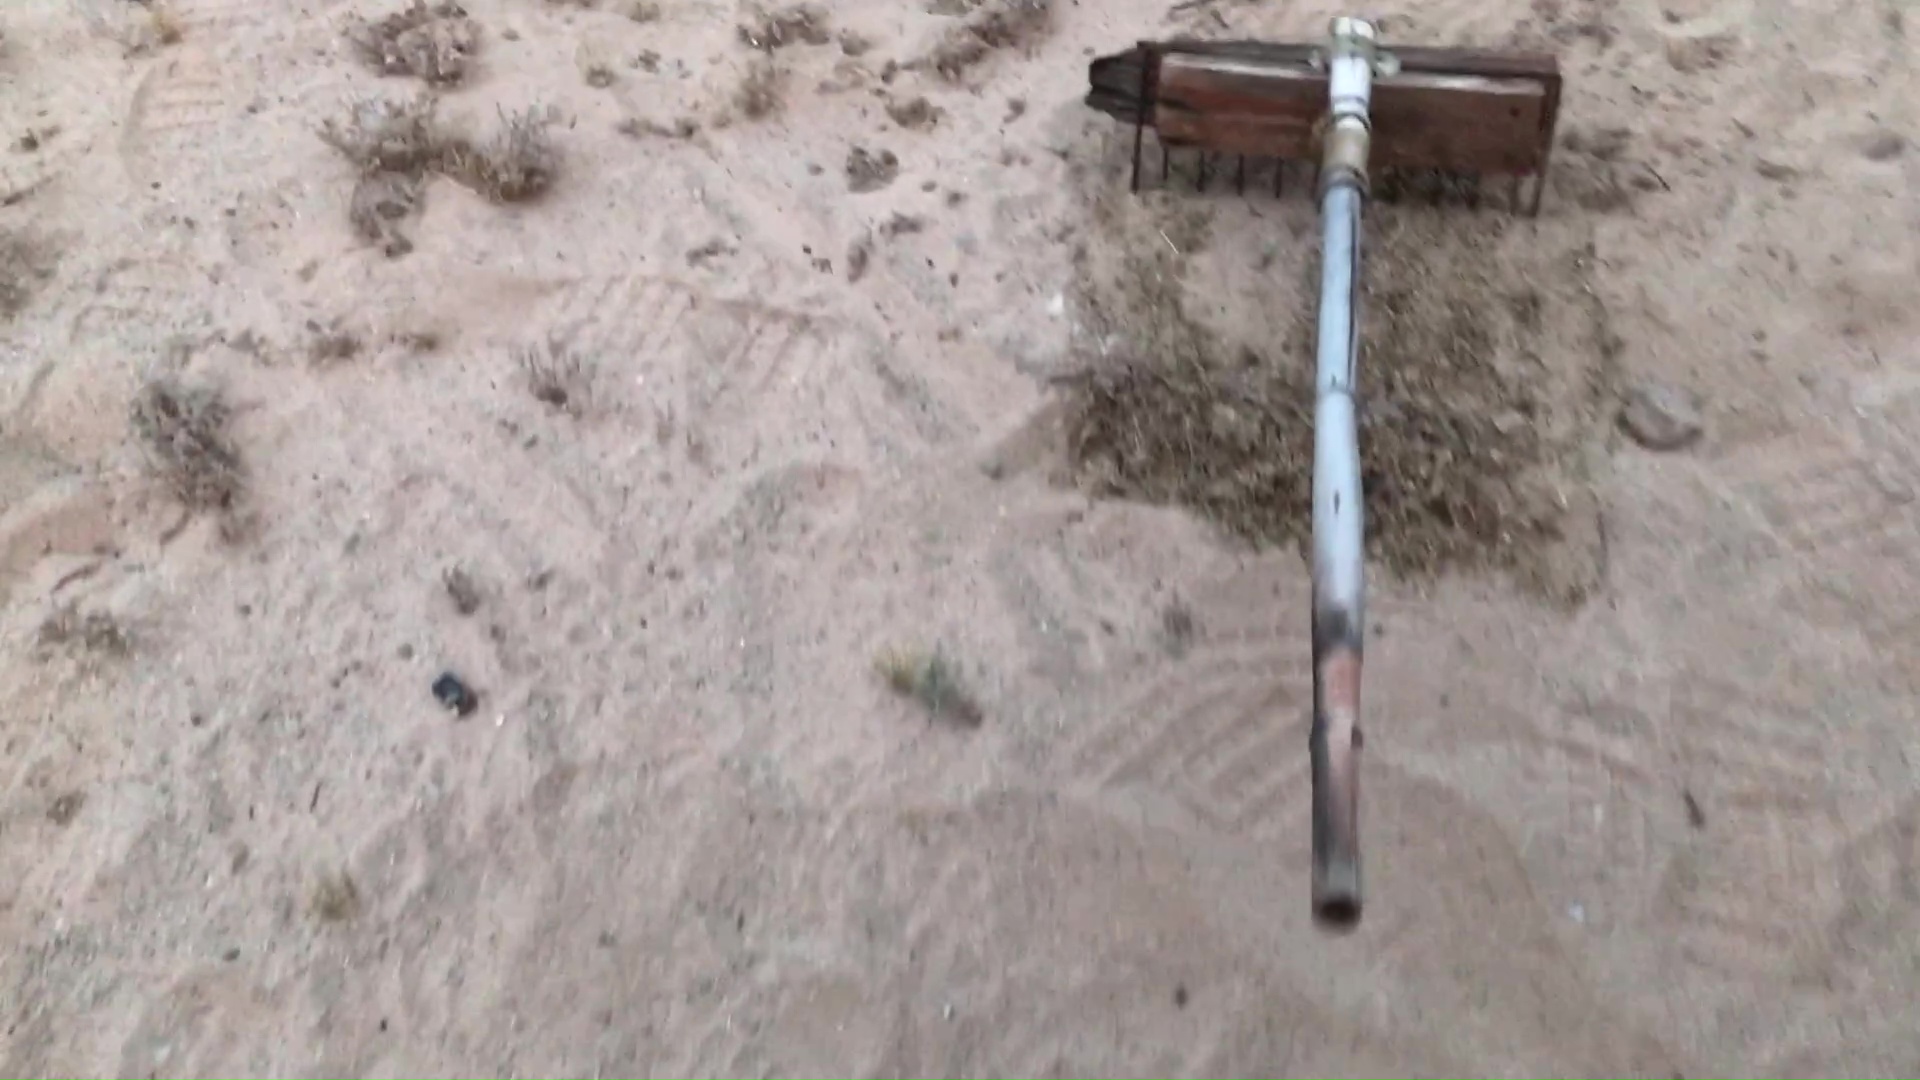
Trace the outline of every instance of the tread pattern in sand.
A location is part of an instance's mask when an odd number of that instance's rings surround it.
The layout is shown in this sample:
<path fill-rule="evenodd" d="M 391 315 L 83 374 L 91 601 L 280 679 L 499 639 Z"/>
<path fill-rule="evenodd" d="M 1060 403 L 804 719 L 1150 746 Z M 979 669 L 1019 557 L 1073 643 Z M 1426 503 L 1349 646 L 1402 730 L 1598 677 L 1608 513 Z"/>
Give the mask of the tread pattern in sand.
<path fill-rule="evenodd" d="M 561 291 L 538 322 L 546 328 L 542 344 L 566 349 L 599 372 L 596 391 L 606 391 L 616 406 L 650 405 L 655 415 L 636 417 L 636 422 L 653 424 L 661 438 L 670 430 L 701 455 L 721 458 L 713 463 L 729 469 L 746 466 L 763 444 L 818 416 L 796 416 L 774 429 L 758 424 L 758 405 L 789 413 L 794 405 L 811 404 L 831 410 L 844 406 L 817 393 L 810 402 L 794 400 L 803 383 L 816 390 L 825 345 L 838 336 L 834 328 L 806 316 L 747 302 L 717 298 L 673 279 L 633 275 L 585 279 Z"/>
<path fill-rule="evenodd" d="M 1287 611 L 1305 611 L 1306 595 L 1288 592 L 1255 610 L 1271 610 L 1276 625 L 1234 625 L 1233 608 L 1217 611 L 1207 604 L 1196 613 L 1201 637 L 1184 658 L 1149 664 L 1124 694 L 1090 712 L 1063 752 L 1064 769 L 1074 780 L 1105 792 L 1136 788 L 1176 802 L 1210 828 L 1231 834 L 1267 835 L 1303 821 L 1308 794 L 1307 723 L 1312 699 L 1310 657 L 1303 632 L 1290 634 L 1276 623 Z"/>
<path fill-rule="evenodd" d="M 1777 679 L 1742 680 L 1738 673 L 1695 670 L 1684 672 L 1675 685 L 1663 740 L 1677 778 L 1721 832 L 1713 844 L 1679 853 L 1666 873 L 1665 906 L 1683 956 L 1705 969 L 1732 975 L 1786 973 L 1832 907 L 1828 888 L 1833 852 L 1843 837 L 1834 742 L 1841 734 L 1830 727 L 1822 710 L 1789 700 L 1789 689 Z"/>
<path fill-rule="evenodd" d="M 231 137 L 227 130 L 258 122 L 251 105 L 259 91 L 251 66 L 223 59 L 208 47 L 182 47 L 180 51 L 163 54 L 136 87 L 125 117 L 119 148 L 130 179 L 137 189 L 153 189 L 172 198 L 182 197 L 180 191 L 168 191 L 168 184 L 189 184 L 188 196 L 202 197 L 209 191 L 228 192 L 265 186 L 288 167 L 290 159 L 277 142 Z M 206 153 L 211 144 L 230 148 L 216 155 Z"/>
<path fill-rule="evenodd" d="M 1913 500 L 1901 498 L 1887 471 L 1887 464 L 1823 439 L 1808 446 L 1802 437 L 1790 436 L 1743 453 L 1730 479 L 1733 492 L 1751 502 L 1772 532 L 1799 554 L 1833 558 L 1900 545 L 1911 540 L 1920 521 Z"/>

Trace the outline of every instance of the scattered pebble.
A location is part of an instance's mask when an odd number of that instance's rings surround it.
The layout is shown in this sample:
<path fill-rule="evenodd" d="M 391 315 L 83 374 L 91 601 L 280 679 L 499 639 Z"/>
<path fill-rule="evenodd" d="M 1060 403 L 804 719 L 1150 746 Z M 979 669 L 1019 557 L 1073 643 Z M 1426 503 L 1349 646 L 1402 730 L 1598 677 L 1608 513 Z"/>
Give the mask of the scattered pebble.
<path fill-rule="evenodd" d="M 1668 451 L 1683 449 L 1697 440 L 1704 429 L 1698 404 L 1691 394 L 1666 384 L 1650 382 L 1635 387 L 1628 393 L 1619 413 L 1619 424 L 1623 431 L 1639 445 L 1649 450 Z"/>
<path fill-rule="evenodd" d="M 1696 830 L 1705 828 L 1707 823 L 1706 815 L 1703 808 L 1694 794 L 1689 790 L 1682 790 L 1682 797 L 1690 826 Z"/>
<path fill-rule="evenodd" d="M 1770 158 L 1758 158 L 1755 163 L 1755 171 L 1763 178 L 1775 181 L 1787 181 L 1797 178 L 1800 174 L 1800 170 L 1788 164 Z"/>
<path fill-rule="evenodd" d="M 472 714 L 478 705 L 478 696 L 453 672 L 447 672 L 438 677 L 432 685 L 432 693 L 442 706 L 452 711 L 460 718 L 464 718 Z"/>
<path fill-rule="evenodd" d="M 871 257 L 871 240 L 863 235 L 850 243 L 846 257 L 847 279 L 850 283 L 858 282 L 867 271 Z"/>
<path fill-rule="evenodd" d="M 77 816 L 85 802 L 84 792 L 70 791 L 57 796 L 49 804 L 46 814 L 49 821 L 63 827 L 71 823 Z"/>

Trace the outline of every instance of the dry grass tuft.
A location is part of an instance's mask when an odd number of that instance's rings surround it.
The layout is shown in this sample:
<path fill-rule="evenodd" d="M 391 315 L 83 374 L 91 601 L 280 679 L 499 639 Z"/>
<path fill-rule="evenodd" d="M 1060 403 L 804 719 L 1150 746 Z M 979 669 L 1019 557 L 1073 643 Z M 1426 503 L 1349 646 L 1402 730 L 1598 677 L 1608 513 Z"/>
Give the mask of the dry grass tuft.
<path fill-rule="evenodd" d="M 309 899 L 309 908 L 314 917 L 323 922 L 334 923 L 349 921 L 360 912 L 360 898 L 358 888 L 351 876 L 343 870 L 337 873 L 324 873 L 316 880 Z"/>
<path fill-rule="evenodd" d="M 420 176 L 436 166 L 444 153 L 444 137 L 435 117 L 436 101 L 425 95 L 406 100 L 372 99 L 357 102 L 345 122 L 328 119 L 321 128 L 320 137 L 365 173 L 394 173 Z"/>
<path fill-rule="evenodd" d="M 590 404 L 591 388 L 589 373 L 579 356 L 559 343 L 550 341 L 542 345 L 523 347 L 515 351 L 515 360 L 525 376 L 529 392 L 537 401 L 577 419 L 584 415 Z"/>
<path fill-rule="evenodd" d="M 944 114 L 942 110 L 932 104 L 925 96 L 917 96 L 903 100 L 889 100 L 885 107 L 888 115 L 897 125 L 904 128 L 922 130 L 933 128 Z"/>
<path fill-rule="evenodd" d="M 306 325 L 309 336 L 308 343 L 308 358 L 315 366 L 328 366 L 350 360 L 360 355 L 364 345 L 359 335 L 343 327 L 337 319 L 324 324 L 316 320 L 309 320 Z"/>
<path fill-rule="evenodd" d="M 1052 0 L 984 0 L 972 9 L 961 24 L 950 29 L 922 62 L 949 80 L 957 81 L 996 50 L 1027 47 L 1052 31 Z"/>
<path fill-rule="evenodd" d="M 112 614 L 101 611 L 90 611 L 83 614 L 72 604 L 63 604 L 54 610 L 38 627 L 37 640 L 42 646 L 57 647 L 72 645 L 90 653 L 121 657 L 131 650 L 131 636 Z"/>
<path fill-rule="evenodd" d="M 814 3 L 794 3 L 772 10 L 761 8 L 752 11 L 748 20 L 737 26 L 737 34 L 743 44 L 768 53 L 796 43 L 818 46 L 830 44 L 833 39 L 826 10 Z"/>
<path fill-rule="evenodd" d="M 734 104 L 741 114 L 751 120 L 760 120 L 779 112 L 783 106 L 785 78 L 781 69 L 769 56 L 757 57 L 749 63 L 734 94 Z"/>
<path fill-rule="evenodd" d="M 918 702 L 932 718 L 971 728 L 980 726 L 984 720 L 984 711 L 965 684 L 956 664 L 937 647 L 931 652 L 886 650 L 876 659 L 876 670 L 895 694 Z"/>
<path fill-rule="evenodd" d="M 529 109 L 519 113 L 501 113 L 501 127 L 492 140 L 478 145 L 459 138 L 448 138 L 443 144 L 440 167 L 445 174 L 497 203 L 517 203 L 538 197 L 549 189 L 556 178 L 560 155 L 547 132 L 550 120 L 543 110 Z"/>
<path fill-rule="evenodd" d="M 355 165 L 360 173 L 349 203 L 349 221 L 358 235 L 381 246 L 389 256 L 405 255 L 414 247 L 401 225 L 418 212 L 423 202 L 426 179 L 433 173 L 442 173 L 498 203 L 526 202 L 549 190 L 558 172 L 559 156 L 548 135 L 549 115 L 538 108 L 501 116 L 501 129 L 484 145 L 449 130 L 436 119 L 434 99 L 424 96 L 405 101 L 371 100 L 357 102 L 346 121 L 327 120 L 319 136 Z"/>
<path fill-rule="evenodd" d="M 479 43 L 479 27 L 458 4 L 447 0 L 430 5 L 426 0 L 414 0 L 408 8 L 376 21 L 358 20 L 350 27 L 347 37 L 364 63 L 384 75 L 413 75 L 433 86 L 452 86 L 463 82 Z"/>
<path fill-rule="evenodd" d="M 232 511 L 244 490 L 243 462 L 228 433 L 231 412 L 220 390 L 209 386 L 189 385 L 169 375 L 150 380 L 136 395 L 130 408 L 130 423 L 160 477 L 184 505 L 195 511 Z"/>
<path fill-rule="evenodd" d="M 402 223 L 414 215 L 422 204 L 424 177 L 418 174 L 397 172 L 364 173 L 357 181 L 349 202 L 349 223 L 362 238 L 379 245 L 390 258 L 411 253 L 414 244 L 402 230 Z"/>
<path fill-rule="evenodd" d="M 48 250 L 39 242 L 13 230 L 0 230 L 0 320 L 12 319 L 25 310 L 41 287 L 52 275 L 53 260 Z"/>

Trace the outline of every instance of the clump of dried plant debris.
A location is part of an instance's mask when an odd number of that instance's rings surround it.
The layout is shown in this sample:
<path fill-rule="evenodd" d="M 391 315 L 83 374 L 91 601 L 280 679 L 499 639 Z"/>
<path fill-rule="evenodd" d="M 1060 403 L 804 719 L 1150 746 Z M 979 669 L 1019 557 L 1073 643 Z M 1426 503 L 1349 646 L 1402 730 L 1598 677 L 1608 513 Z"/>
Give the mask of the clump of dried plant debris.
<path fill-rule="evenodd" d="M 752 48 L 769 53 L 796 43 L 820 46 L 829 44 L 834 40 L 826 10 L 814 3 L 794 3 L 773 9 L 757 7 L 750 10 L 746 19 L 737 26 L 737 34 L 741 42 Z"/>
<path fill-rule="evenodd" d="M 892 184 L 899 175 L 900 163 L 896 155 L 888 150 L 870 151 L 864 147 L 856 146 L 850 149 L 844 168 L 849 192 L 857 194 L 865 194 L 880 190 Z"/>
<path fill-rule="evenodd" d="M 491 140 L 477 144 L 460 137 L 450 137 L 442 141 L 439 167 L 444 173 L 497 203 L 514 203 L 532 199 L 548 191 L 557 176 L 558 154 L 548 132 L 551 116 L 537 108 L 515 113 L 502 113 L 500 127 Z"/>
<path fill-rule="evenodd" d="M 996 50 L 1025 47 L 1052 30 L 1052 0 L 982 0 L 973 4 L 959 25 L 949 28 L 922 63 L 948 79 L 957 81 Z"/>
<path fill-rule="evenodd" d="M 81 10 L 92 32 L 119 43 L 129 57 L 148 54 L 162 47 L 177 44 L 186 37 L 182 21 L 171 5 L 162 0 L 136 0 L 136 2 L 97 6 L 82 5 Z"/>
<path fill-rule="evenodd" d="M 437 165 L 445 141 L 435 115 L 436 101 L 425 95 L 401 101 L 380 98 L 357 101 L 345 121 L 329 119 L 322 125 L 320 137 L 365 173 L 423 174 Z"/>
<path fill-rule="evenodd" d="M 514 353 L 514 358 L 524 377 L 529 391 L 534 398 L 547 406 L 577 419 L 585 414 L 590 402 L 590 386 L 589 373 L 577 353 L 558 342 L 549 341 L 542 344 L 517 348 Z"/>
<path fill-rule="evenodd" d="M 119 621 L 110 613 L 97 610 L 82 613 L 74 604 L 61 604 L 40 624 L 36 638 L 41 646 L 51 648 L 74 646 L 88 653 L 112 656 L 124 655 L 131 650 L 131 637 Z"/>
<path fill-rule="evenodd" d="M 328 923 L 339 923 L 351 920 L 359 913 L 361 906 L 359 890 L 352 876 L 345 869 L 335 872 L 325 872 L 316 878 L 309 897 L 309 910 L 316 919 Z"/>
<path fill-rule="evenodd" d="M 748 64 L 734 95 L 734 105 L 742 115 L 751 120 L 763 119 L 778 112 L 783 105 L 784 73 L 771 57 L 757 57 Z"/>
<path fill-rule="evenodd" d="M 50 249 L 34 237 L 10 230 L 0 230 L 0 320 L 12 319 L 23 311 L 53 272 L 53 259 Z"/>
<path fill-rule="evenodd" d="M 1499 270 L 1487 250 L 1455 261 L 1430 252 L 1444 237 L 1403 237 L 1383 244 L 1369 268 L 1361 358 L 1364 390 L 1360 429 L 1369 554 L 1397 574 L 1414 577 L 1481 568 L 1517 570 L 1522 583 L 1552 592 L 1559 583 L 1530 580 L 1563 535 L 1567 505 L 1538 481 L 1557 453 L 1550 415 L 1579 414 L 1592 390 L 1542 369 L 1538 343 L 1545 301 L 1536 284 L 1558 268 L 1553 264 Z M 1313 297 L 1317 295 L 1317 268 L 1310 267 L 1288 343 L 1263 353 L 1232 342 L 1193 316 L 1185 299 L 1182 263 L 1155 237 L 1138 237 L 1112 277 L 1090 287 L 1091 314 L 1123 343 L 1122 360 L 1097 362 L 1069 379 L 1068 450 L 1083 483 L 1097 494 L 1188 507 L 1246 541 L 1305 548 L 1311 525 Z M 1557 290 L 1576 297 L 1578 281 Z"/>
<path fill-rule="evenodd" d="M 984 719 L 984 711 L 965 683 L 956 664 L 937 646 L 933 651 L 887 650 L 876 659 L 876 669 L 891 691 L 899 696 L 918 702 L 932 718 L 971 728 L 980 726 Z"/>
<path fill-rule="evenodd" d="M 532 199 L 548 189 L 557 175 L 558 154 L 547 131 L 551 116 L 538 110 L 502 115 L 500 128 L 490 140 L 478 142 L 449 129 L 437 119 L 434 99 L 424 96 L 405 101 L 377 99 L 358 102 L 346 121 L 328 120 L 321 129 L 320 137 L 355 165 L 360 172 L 349 206 L 349 219 L 356 232 L 394 257 L 412 251 L 412 245 L 400 226 L 420 209 L 428 176 L 441 173 L 501 204 Z"/>
<path fill-rule="evenodd" d="M 225 512 L 235 509 L 245 486 L 242 457 L 229 435 L 231 411 L 222 393 L 214 386 L 190 384 L 174 376 L 160 376 L 149 381 L 135 396 L 128 412 L 131 426 L 159 476 L 181 502 L 191 510 Z"/>
<path fill-rule="evenodd" d="M 387 75 L 413 75 L 434 86 L 453 86 L 463 81 L 479 42 L 478 26 L 459 4 L 446 0 L 431 5 L 425 0 L 412 0 L 410 7 L 377 20 L 357 19 L 346 34 L 363 61 L 375 70 Z"/>

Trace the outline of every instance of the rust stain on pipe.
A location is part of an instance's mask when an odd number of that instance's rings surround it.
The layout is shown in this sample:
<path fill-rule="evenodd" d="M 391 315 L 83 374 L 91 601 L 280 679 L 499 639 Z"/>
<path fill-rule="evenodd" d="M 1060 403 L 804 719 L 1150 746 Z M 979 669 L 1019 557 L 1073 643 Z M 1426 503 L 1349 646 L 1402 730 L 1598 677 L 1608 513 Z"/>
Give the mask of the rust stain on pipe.
<path fill-rule="evenodd" d="M 1362 909 L 1358 824 L 1360 726 L 1359 715 L 1362 654 L 1357 642 L 1335 639 L 1316 648 L 1314 717 L 1310 739 L 1313 793 L 1313 909 L 1316 920 L 1331 927 L 1348 928 L 1358 924 Z"/>

